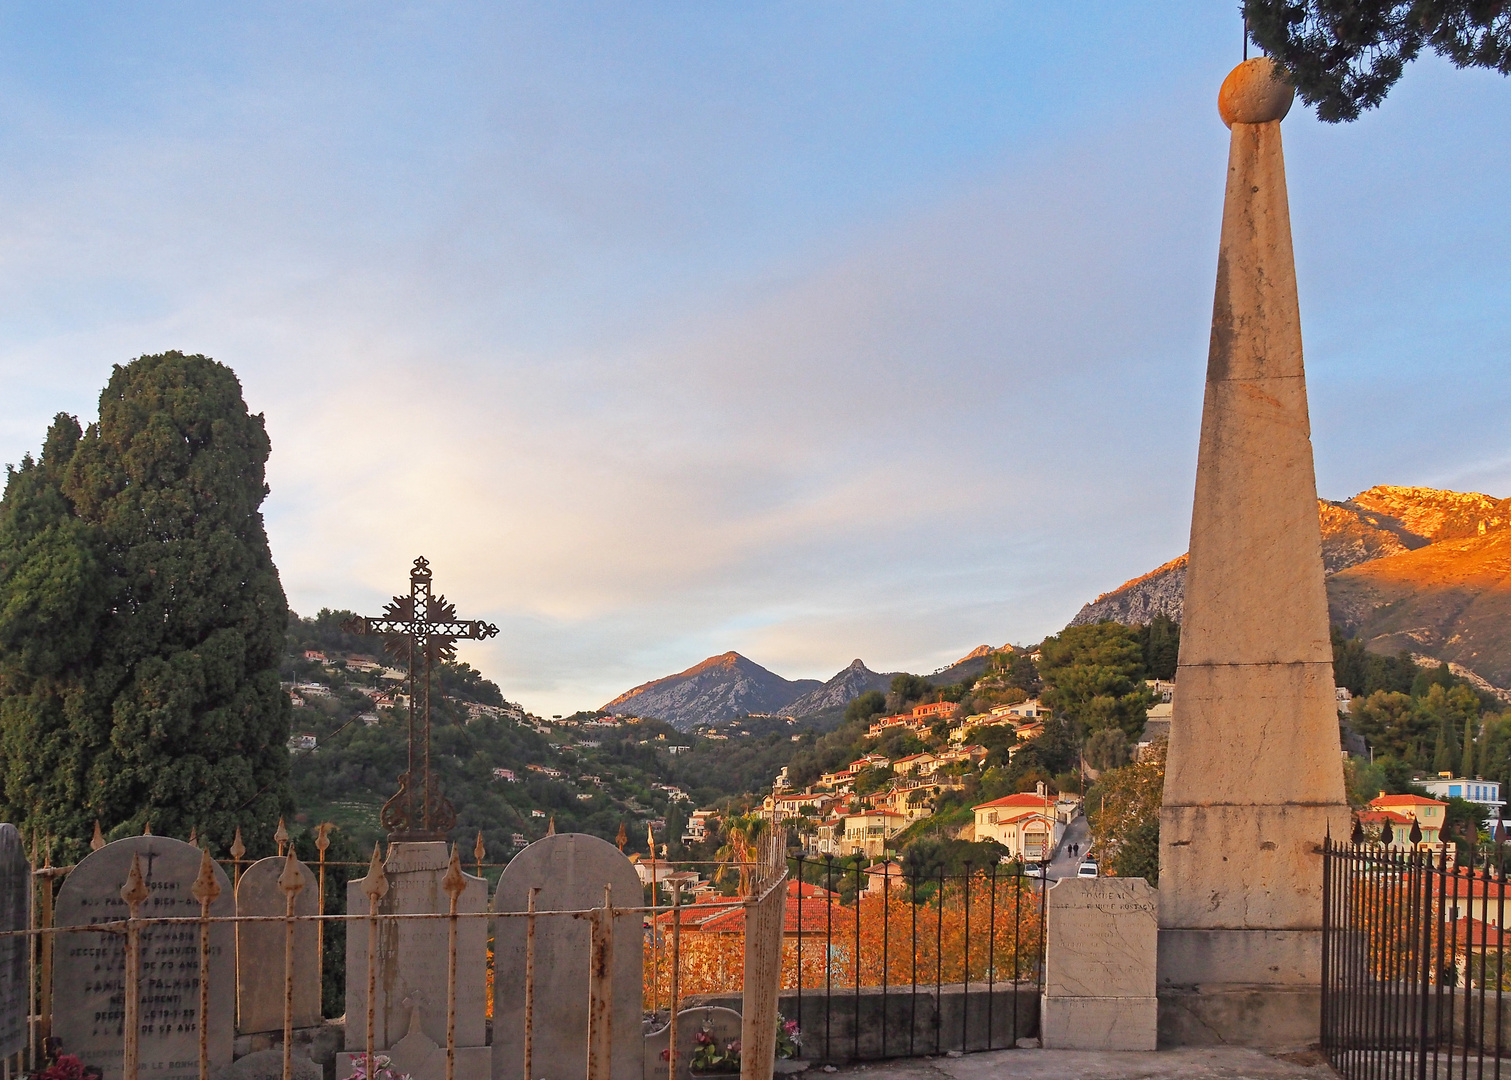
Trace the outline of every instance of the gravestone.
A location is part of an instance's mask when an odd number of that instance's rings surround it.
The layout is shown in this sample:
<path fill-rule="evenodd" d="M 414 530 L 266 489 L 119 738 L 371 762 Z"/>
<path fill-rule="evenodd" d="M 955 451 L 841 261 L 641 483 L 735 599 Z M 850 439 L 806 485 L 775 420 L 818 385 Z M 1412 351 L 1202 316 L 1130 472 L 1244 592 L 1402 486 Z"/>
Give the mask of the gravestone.
<path fill-rule="evenodd" d="M 536 920 L 532 1080 L 577 1080 L 586 1074 L 589 983 L 590 927 L 586 919 L 544 915 Z M 641 883 L 632 863 L 612 844 L 587 834 L 557 834 L 535 841 L 512 859 L 500 879 L 494 902 L 495 912 L 525 912 L 531 889 L 537 886 L 536 910 L 581 910 L 603 906 L 606 884 L 616 905 L 639 907 L 642 903 Z M 643 952 L 643 915 L 629 912 L 612 919 L 611 1080 L 642 1080 Z M 495 927 L 495 1003 L 493 1034 L 493 1080 L 521 1080 L 523 1073 L 525 981 L 527 923 L 523 918 L 500 918 Z"/>
<path fill-rule="evenodd" d="M 0 1056 L 8 1056 L 24 1048 L 27 1043 L 26 1019 L 28 1012 L 28 972 L 27 937 L 0 938 Z M 31 889 L 31 873 L 19 832 L 13 824 L 0 824 L 0 931 L 26 930 L 29 926 L 28 914 Z"/>
<path fill-rule="evenodd" d="M 729 1008 L 714 1006 L 700 1006 L 680 1011 L 677 1016 L 678 1061 L 675 1074 L 676 1080 L 696 1080 L 691 1068 L 691 1060 L 701 1034 L 706 1032 L 719 1047 L 727 1047 L 730 1042 L 742 1039 L 742 1013 Z M 670 1022 L 644 1036 L 643 1066 L 644 1080 L 662 1080 L 669 1075 L 668 1062 L 671 1026 Z"/>
<path fill-rule="evenodd" d="M 284 1020 L 285 967 L 285 923 L 242 923 L 237 951 L 239 999 L 238 1034 L 282 1032 Z M 317 924 L 313 921 L 294 924 L 294 969 L 293 1026 L 299 1029 L 322 1024 Z M 288 863 L 283 858 L 270 857 L 255 862 L 244 871 L 237 886 L 237 911 L 240 916 L 285 916 L 285 896 L 278 882 Z M 295 863 L 305 886 L 295 895 L 295 915 L 310 916 L 318 914 L 318 884 L 315 874 L 302 863 Z"/>
<path fill-rule="evenodd" d="M 164 836 L 137 836 L 115 841 L 85 857 L 66 878 L 57 896 L 55 926 L 81 926 L 126 919 L 130 910 L 120 894 L 136 855 L 150 895 L 138 910 L 141 918 L 199 917 L 200 906 L 190 893 L 201 866 L 200 849 Z M 54 955 L 53 1034 L 62 1040 L 63 1050 L 102 1070 L 104 1080 L 121 1080 L 123 1070 L 125 959 L 125 935 L 110 933 L 76 932 L 57 934 Z M 187 923 L 142 929 L 138 997 L 140 1075 L 159 1080 L 197 1080 L 199 1047 L 199 927 Z M 232 1059 L 235 985 L 233 929 L 230 923 L 210 926 L 208 1049 L 211 1068 L 229 1065 Z M 224 872 L 214 867 L 221 892 L 209 911 L 213 917 L 231 917 L 234 913 L 232 890 Z"/>
<path fill-rule="evenodd" d="M 377 975 L 373 1030 L 375 1050 L 392 1056 L 395 1069 L 418 1080 L 445 1080 L 449 938 L 447 919 L 381 921 L 378 928 Z M 455 1031 L 455 1080 L 488 1080 L 490 1062 L 485 1030 L 487 963 L 487 919 L 458 919 Z M 448 913 L 450 899 L 442 885 L 449 864 L 447 845 L 441 841 L 391 842 L 384 868 L 390 888 L 379 904 L 380 914 Z M 369 923 L 359 919 L 347 922 L 346 1052 L 337 1055 L 337 1077 L 351 1076 L 353 1064 L 363 1057 L 367 1035 L 367 1008 Z M 487 911 L 487 884 L 483 878 L 463 874 L 466 884 L 458 902 L 458 913 Z M 347 884 L 347 914 L 367 914 L 370 905 L 359 878 Z"/>
<path fill-rule="evenodd" d="M 1143 878 L 1066 878 L 1050 886 L 1046 904 L 1045 980 L 1041 1005 L 1041 1039 L 1045 1049 L 1104 1050 L 1155 1050 L 1157 1025 L 1156 964 L 1158 945 L 1157 894 Z"/>

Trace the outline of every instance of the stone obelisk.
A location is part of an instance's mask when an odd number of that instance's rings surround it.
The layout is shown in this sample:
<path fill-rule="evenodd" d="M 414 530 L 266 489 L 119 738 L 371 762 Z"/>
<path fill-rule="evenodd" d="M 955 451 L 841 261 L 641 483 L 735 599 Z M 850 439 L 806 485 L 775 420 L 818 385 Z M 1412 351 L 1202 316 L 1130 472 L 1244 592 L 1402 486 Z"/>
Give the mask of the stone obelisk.
<path fill-rule="evenodd" d="M 1320 1020 L 1321 845 L 1327 833 L 1344 838 L 1350 829 L 1342 771 L 1299 316 L 1280 128 L 1294 95 L 1266 57 L 1247 61 L 1226 77 L 1218 106 L 1231 138 L 1191 533 L 1178 672 L 1161 818 L 1158 981 L 1161 1044 L 1296 1045 L 1317 1040 Z"/>

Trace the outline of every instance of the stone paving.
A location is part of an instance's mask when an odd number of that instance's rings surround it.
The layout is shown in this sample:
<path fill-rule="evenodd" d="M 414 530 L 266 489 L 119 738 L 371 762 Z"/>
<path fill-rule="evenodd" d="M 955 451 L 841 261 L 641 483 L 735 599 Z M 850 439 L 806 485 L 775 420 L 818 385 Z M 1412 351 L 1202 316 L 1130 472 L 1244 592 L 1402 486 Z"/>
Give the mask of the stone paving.
<path fill-rule="evenodd" d="M 825 1080 L 831 1074 L 837 1080 L 1027 1080 L 1259 1080 L 1336 1080 L 1338 1075 L 1315 1050 L 1273 1055 L 1250 1048 L 1188 1048 L 1149 1052 L 1058 1051 L 1033 1049 L 980 1052 L 956 1057 L 916 1058 L 839 1067 L 834 1074 L 814 1068 L 805 1073 L 805 1080 Z"/>

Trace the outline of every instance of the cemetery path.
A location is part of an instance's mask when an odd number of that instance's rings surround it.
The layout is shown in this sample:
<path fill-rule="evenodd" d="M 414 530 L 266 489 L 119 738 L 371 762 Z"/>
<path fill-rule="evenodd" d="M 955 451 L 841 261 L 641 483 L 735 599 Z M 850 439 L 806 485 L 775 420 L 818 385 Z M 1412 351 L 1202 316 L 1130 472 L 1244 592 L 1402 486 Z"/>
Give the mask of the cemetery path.
<path fill-rule="evenodd" d="M 1336 1080 L 1338 1074 L 1314 1051 L 1275 1055 L 1248 1048 L 1219 1047 L 1211 1048 L 1187 1048 L 1150 1052 L 1104 1052 L 1031 1049 L 980 1052 L 955 1057 L 917 1058 L 839 1067 L 836 1080 L 973 1080 L 1167 1080 Z M 821 1080 L 826 1074 L 810 1069 L 813 1080 Z"/>

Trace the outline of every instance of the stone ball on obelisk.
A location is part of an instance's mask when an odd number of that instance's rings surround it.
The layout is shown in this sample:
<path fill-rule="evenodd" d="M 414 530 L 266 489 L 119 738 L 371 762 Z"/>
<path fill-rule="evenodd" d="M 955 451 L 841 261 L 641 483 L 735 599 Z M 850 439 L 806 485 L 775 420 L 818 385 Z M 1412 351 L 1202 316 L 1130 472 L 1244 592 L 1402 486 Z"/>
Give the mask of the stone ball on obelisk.
<path fill-rule="evenodd" d="M 1230 129 L 1234 123 L 1255 124 L 1282 120 L 1287 114 L 1294 99 L 1294 88 L 1279 74 L 1277 66 L 1270 57 L 1259 57 L 1245 61 L 1233 69 L 1223 82 L 1218 94 L 1218 110 L 1223 121 Z"/>

